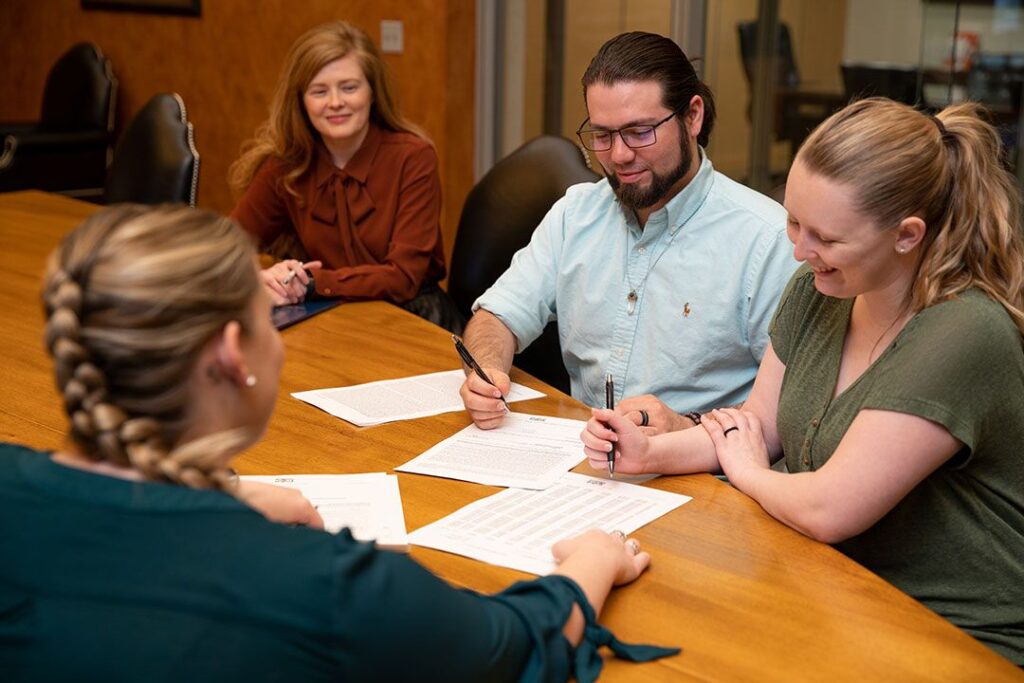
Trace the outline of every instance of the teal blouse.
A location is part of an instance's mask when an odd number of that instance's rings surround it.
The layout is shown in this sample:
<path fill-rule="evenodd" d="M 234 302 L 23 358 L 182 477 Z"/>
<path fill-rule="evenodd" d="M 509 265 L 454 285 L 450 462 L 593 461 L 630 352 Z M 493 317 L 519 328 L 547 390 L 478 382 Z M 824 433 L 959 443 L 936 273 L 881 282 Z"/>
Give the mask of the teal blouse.
<path fill-rule="evenodd" d="M 227 494 L 156 483 L 127 481 L 63 467 L 36 451 L 4 444 L 0 446 L 0 674 L 6 680 L 196 681 L 201 680 L 289 681 L 368 680 L 465 681 L 594 679 L 601 669 L 600 644 L 638 662 L 679 651 L 622 645 L 594 620 L 593 612 L 576 583 L 554 575 L 516 585 L 493 597 L 453 588 L 404 555 L 375 549 L 372 544 L 356 542 L 346 530 L 336 535 L 271 523 Z M 584 644 L 574 650 L 560 632 L 575 602 L 589 615 Z"/>

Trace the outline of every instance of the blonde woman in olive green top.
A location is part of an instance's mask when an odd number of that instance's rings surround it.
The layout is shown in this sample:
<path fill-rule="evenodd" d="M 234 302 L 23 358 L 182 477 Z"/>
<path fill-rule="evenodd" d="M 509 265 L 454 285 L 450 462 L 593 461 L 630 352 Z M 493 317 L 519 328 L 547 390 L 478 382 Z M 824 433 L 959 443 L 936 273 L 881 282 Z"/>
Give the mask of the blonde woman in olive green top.
<path fill-rule="evenodd" d="M 598 410 L 581 437 L 594 466 L 603 467 L 612 441 L 618 442 L 618 471 L 676 473 L 720 471 L 780 521 L 849 555 L 1016 663 L 1024 664 L 1024 259 L 1019 192 L 999 161 L 999 137 L 970 104 L 950 107 L 934 117 L 882 98 L 849 104 L 814 131 L 799 152 L 790 173 L 785 202 L 795 257 L 806 263 L 788 284 L 772 325 L 770 342 L 750 397 L 741 410 L 721 409 L 704 416 L 703 429 L 650 437 L 609 411 Z M 788 473 L 769 468 L 783 457 Z"/>

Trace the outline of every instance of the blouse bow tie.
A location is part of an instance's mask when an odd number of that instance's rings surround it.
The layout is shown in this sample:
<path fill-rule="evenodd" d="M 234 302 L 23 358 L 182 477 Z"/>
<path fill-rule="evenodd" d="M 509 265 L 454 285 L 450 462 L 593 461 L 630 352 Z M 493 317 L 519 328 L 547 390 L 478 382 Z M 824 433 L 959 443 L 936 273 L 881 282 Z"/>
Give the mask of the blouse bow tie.
<path fill-rule="evenodd" d="M 375 205 L 364 184 L 340 170 L 333 173 L 317 190 L 311 213 L 315 220 L 336 227 L 342 223 L 359 224 L 375 209 Z"/>

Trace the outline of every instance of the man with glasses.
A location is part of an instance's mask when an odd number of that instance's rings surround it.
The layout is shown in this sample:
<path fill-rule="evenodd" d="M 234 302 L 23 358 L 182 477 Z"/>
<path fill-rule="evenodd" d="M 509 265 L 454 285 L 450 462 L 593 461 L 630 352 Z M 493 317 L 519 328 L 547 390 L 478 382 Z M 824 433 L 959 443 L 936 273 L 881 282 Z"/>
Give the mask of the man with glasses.
<path fill-rule="evenodd" d="M 768 341 L 767 327 L 785 285 L 796 266 L 786 234 L 786 211 L 775 202 L 719 174 L 704 152 L 715 118 L 713 98 L 678 45 L 665 37 L 636 31 L 612 38 L 599 50 L 582 78 L 588 116 L 577 132 L 580 142 L 597 157 L 607 175 L 602 181 L 572 186 L 547 214 L 528 245 L 516 254 L 508 270 L 474 303 L 474 315 L 465 331 L 465 343 L 493 385 L 470 372 L 460 394 L 476 425 L 491 429 L 502 422 L 513 354 L 530 344 L 550 321 L 557 319 L 562 353 L 575 398 L 590 406 L 604 406 L 606 374 L 613 377 L 619 411 L 654 433 L 692 427 L 702 411 L 743 402 L 749 392 Z"/>

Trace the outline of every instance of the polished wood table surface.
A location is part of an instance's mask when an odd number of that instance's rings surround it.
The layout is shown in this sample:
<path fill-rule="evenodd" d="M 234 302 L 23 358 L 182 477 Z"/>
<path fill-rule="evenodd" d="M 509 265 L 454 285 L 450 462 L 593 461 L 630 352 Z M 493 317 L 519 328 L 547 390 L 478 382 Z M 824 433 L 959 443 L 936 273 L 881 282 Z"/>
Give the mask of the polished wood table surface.
<path fill-rule="evenodd" d="M 659 477 L 645 485 L 693 496 L 692 501 L 638 531 L 636 535 L 654 558 L 651 569 L 635 583 L 612 594 L 602 618 L 622 640 L 681 646 L 683 654 L 645 665 L 608 660 L 603 679 L 615 681 L 922 680 L 1022 680 L 1021 671 L 910 598 L 828 546 L 810 540 L 771 518 L 752 500 L 712 476 Z M 287 353 L 276 411 L 264 440 L 235 463 L 246 474 L 387 472 L 470 423 L 463 412 L 360 429 L 290 397 L 293 391 L 361 383 L 460 367 L 447 333 L 385 302 L 343 305 L 283 331 Z M 0 290 L 0 329 L 3 386 L 0 396 L 0 438 L 50 450 L 62 444 L 65 423 L 42 344 L 42 318 L 38 292 L 45 256 L 63 234 L 97 207 L 37 191 L 0 195 L 0 260 L 4 283 Z M 399 473 L 406 522 L 410 532 L 500 489 L 463 482 Z M 493 592 L 527 575 L 441 552 L 414 547 L 411 556 L 454 584 Z M 513 404 L 515 411 L 585 419 L 589 412 L 577 401 L 516 370 L 513 379 L 546 392 L 547 398 Z"/>

